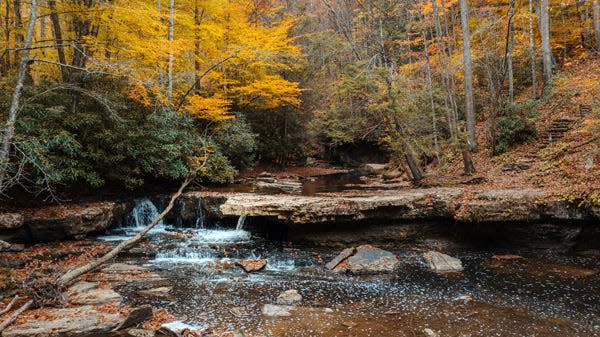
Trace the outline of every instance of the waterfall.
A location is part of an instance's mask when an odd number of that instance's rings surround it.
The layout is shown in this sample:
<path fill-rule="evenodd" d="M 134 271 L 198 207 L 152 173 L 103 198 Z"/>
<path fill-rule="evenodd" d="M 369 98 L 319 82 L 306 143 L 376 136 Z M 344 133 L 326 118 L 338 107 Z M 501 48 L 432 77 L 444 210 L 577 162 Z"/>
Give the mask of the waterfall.
<path fill-rule="evenodd" d="M 246 219 L 246 215 L 241 215 L 238 219 L 237 225 L 236 228 L 237 231 L 240 231 L 244 229 L 244 224 Z"/>
<path fill-rule="evenodd" d="M 202 203 L 202 198 L 198 196 L 197 201 L 197 216 L 195 226 L 197 228 L 204 228 L 205 226 L 205 218 L 204 211 Z"/>
<path fill-rule="evenodd" d="M 153 219 L 159 215 L 157 207 L 147 198 L 135 200 L 135 206 L 129 214 L 125 217 L 125 221 L 122 225 L 123 228 L 132 228 L 141 229 L 147 226 Z M 157 223 L 156 228 L 164 228 L 164 224 L 162 220 Z"/>

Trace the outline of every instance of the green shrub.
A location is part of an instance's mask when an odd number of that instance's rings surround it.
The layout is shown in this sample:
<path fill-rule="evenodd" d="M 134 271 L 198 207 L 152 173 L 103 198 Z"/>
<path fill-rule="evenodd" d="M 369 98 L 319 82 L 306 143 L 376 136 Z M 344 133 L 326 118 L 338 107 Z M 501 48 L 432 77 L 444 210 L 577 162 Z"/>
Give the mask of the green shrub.
<path fill-rule="evenodd" d="M 214 135 L 214 139 L 222 153 L 226 156 L 229 161 L 237 170 L 242 171 L 251 170 L 253 166 L 257 147 L 256 139 L 257 135 L 253 133 L 250 126 L 243 115 L 239 114 L 235 119 L 225 122 Z"/>
<path fill-rule="evenodd" d="M 496 123 L 496 128 L 495 151 L 497 154 L 506 152 L 511 147 L 517 144 L 521 144 L 532 140 L 538 135 L 535 126 L 535 110 L 536 102 L 532 101 L 526 101 L 526 102 L 509 106 L 502 114 Z"/>

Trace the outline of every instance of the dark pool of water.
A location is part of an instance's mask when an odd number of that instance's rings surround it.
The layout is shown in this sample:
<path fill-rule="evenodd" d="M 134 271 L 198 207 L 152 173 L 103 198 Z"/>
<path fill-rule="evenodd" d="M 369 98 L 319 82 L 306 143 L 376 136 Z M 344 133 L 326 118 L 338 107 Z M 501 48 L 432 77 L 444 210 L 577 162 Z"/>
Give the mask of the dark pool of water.
<path fill-rule="evenodd" d="M 188 239 L 166 244 L 164 239 L 160 240 L 162 259 L 140 259 L 138 263 L 152 266 L 172 288 L 171 299 L 153 299 L 139 296 L 135 290 L 145 284 L 129 285 L 122 290 L 129 294 L 128 299 L 133 304 L 150 303 L 167 308 L 190 324 L 205 325 L 226 330 L 242 329 L 251 336 L 425 336 L 424 329 L 429 328 L 444 336 L 600 336 L 600 275 L 600 261 L 599 257 L 524 250 L 477 250 L 453 247 L 442 252 L 461 258 L 466 270 L 460 274 L 439 274 L 429 271 L 421 260 L 420 253 L 428 249 L 427 243 L 395 244 L 385 246 L 401 257 L 402 267 L 392 274 L 356 276 L 335 274 L 324 270 L 322 264 L 337 254 L 335 249 L 282 245 L 225 231 L 190 234 Z M 281 291 L 297 289 L 304 298 L 302 304 L 295 309 L 290 317 L 268 318 L 261 314 L 262 305 L 273 304 Z M 249 275 L 232 266 L 228 259 L 265 257 L 270 261 L 267 270 Z M 493 259 L 494 254 L 519 254 L 523 259 L 505 260 Z"/>

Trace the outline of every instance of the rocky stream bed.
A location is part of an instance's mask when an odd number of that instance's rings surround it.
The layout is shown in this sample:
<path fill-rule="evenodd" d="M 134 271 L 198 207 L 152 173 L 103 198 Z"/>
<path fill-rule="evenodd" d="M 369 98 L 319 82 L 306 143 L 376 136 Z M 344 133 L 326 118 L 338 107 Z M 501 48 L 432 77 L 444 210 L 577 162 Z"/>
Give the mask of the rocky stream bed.
<path fill-rule="evenodd" d="M 251 191 L 186 192 L 173 210 L 140 244 L 100 271 L 89 274 L 67 292 L 66 307 L 31 313 L 2 333 L 5 337 L 41 336 L 298 336 L 600 336 L 600 240 L 600 209 L 585 207 L 540 190 L 480 190 L 451 188 L 338 191 L 313 189 L 308 193 L 274 194 Z M 164 207 L 165 197 L 153 196 L 147 198 L 83 203 L 0 213 L 1 238 L 27 245 L 11 244 L 0 256 L 1 265 L 18 270 L 37 258 L 48 261 L 104 250 L 135 234 Z M 77 242 L 74 249 L 58 243 L 32 243 L 68 239 Z"/>

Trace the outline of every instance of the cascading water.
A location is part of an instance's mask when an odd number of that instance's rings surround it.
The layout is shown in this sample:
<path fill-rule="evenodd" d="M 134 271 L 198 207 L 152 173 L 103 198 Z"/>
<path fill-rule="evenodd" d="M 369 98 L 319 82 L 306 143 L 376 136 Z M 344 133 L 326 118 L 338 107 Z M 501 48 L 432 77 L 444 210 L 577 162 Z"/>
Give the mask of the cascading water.
<path fill-rule="evenodd" d="M 116 227 L 112 232 L 111 235 L 104 236 L 100 238 L 107 241 L 117 241 L 124 240 L 136 234 L 150 223 L 153 219 L 159 215 L 157 207 L 148 198 L 136 199 L 134 208 L 124 218 L 123 222 Z M 161 232 L 165 230 L 165 225 L 161 219 L 150 232 L 151 233 Z"/>
<path fill-rule="evenodd" d="M 246 220 L 246 215 L 241 215 L 238 219 L 236 229 L 238 231 L 240 231 L 244 229 L 244 225 Z"/>

